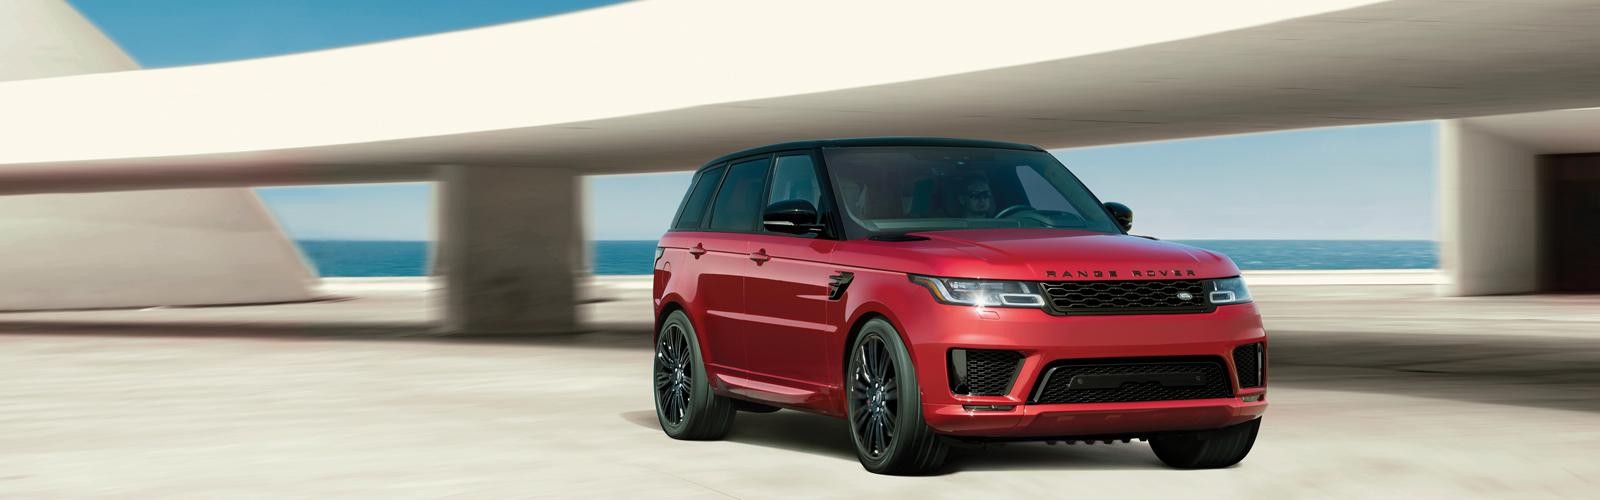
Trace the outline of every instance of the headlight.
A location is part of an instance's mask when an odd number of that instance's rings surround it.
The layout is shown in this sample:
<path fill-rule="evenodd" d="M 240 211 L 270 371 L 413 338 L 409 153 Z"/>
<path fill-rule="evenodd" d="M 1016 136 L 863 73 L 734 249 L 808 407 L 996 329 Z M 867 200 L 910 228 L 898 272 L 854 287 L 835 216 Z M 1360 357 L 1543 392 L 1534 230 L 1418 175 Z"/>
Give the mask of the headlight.
<path fill-rule="evenodd" d="M 911 275 L 911 281 L 929 290 L 936 300 L 944 304 L 995 307 L 1017 307 L 1040 308 L 1045 304 L 1043 297 L 1039 295 L 1032 284 L 1018 281 L 1001 281 L 943 278 Z"/>
<path fill-rule="evenodd" d="M 1207 298 L 1211 304 L 1232 304 L 1250 302 L 1252 298 L 1242 278 L 1238 277 L 1208 280 L 1206 284 Z"/>

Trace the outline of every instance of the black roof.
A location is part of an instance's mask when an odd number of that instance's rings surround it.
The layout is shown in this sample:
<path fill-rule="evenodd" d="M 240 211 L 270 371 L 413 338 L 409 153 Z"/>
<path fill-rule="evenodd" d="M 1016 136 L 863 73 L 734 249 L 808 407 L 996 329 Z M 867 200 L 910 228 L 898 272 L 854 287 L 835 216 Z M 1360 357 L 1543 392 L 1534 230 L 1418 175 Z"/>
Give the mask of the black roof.
<path fill-rule="evenodd" d="M 984 140 L 934 137 L 864 137 L 862 138 L 841 138 L 785 142 L 741 150 L 720 157 L 705 164 L 709 166 L 725 162 L 740 157 L 781 151 L 822 148 L 915 146 L 932 147 L 962 147 L 1008 149 L 1035 151 L 1045 151 L 1041 148 L 1026 144 Z"/>

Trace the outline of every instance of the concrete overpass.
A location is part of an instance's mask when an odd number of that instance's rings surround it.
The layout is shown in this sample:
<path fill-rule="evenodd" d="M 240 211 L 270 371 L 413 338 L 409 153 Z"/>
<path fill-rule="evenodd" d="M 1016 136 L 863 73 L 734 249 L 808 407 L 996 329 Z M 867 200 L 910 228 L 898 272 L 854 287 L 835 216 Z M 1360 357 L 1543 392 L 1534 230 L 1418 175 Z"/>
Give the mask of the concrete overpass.
<path fill-rule="evenodd" d="M 683 170 L 732 149 L 782 140 L 857 135 L 970 136 L 1032 143 L 1052 148 L 1321 126 L 1455 118 L 1600 106 L 1600 7 L 1583 0 L 1350 0 L 1171 2 L 1148 0 L 1083 7 L 1065 2 L 990 2 L 981 8 L 920 2 L 760 2 L 656 0 L 472 30 L 333 50 L 220 64 L 136 71 L 110 63 L 57 65 L 62 54 L 22 47 L 3 56 L 40 69 L 0 84 L 0 191 L 32 205 L 69 193 L 437 179 L 442 184 L 440 261 L 447 270 L 449 330 L 483 332 L 564 330 L 572 325 L 573 269 L 581 266 L 578 175 Z M 1532 177 L 1526 162 L 1473 152 L 1496 135 L 1469 121 L 1447 123 L 1443 170 L 1445 266 L 1454 276 L 1452 294 L 1511 293 L 1544 289 L 1521 273 L 1545 261 L 1538 252 L 1508 259 L 1499 256 L 1518 223 L 1539 222 L 1537 189 L 1520 196 L 1471 196 L 1509 189 L 1494 176 Z M 7 4 L 12 20 L 47 19 L 88 40 L 100 36 L 58 0 L 28 0 Z M 222 273 L 160 283 L 172 303 L 214 303 L 213 291 L 253 281 Z M 255 259 L 245 275 L 276 283 L 306 275 L 303 263 L 282 259 L 283 236 L 264 229 L 271 258 Z M 31 303 L 36 308 L 122 306 L 149 291 L 102 286 L 100 295 Z M 68 59 L 115 62 L 109 42 L 73 43 Z M 297 300 L 308 295 L 301 287 L 265 287 L 239 302 Z M 163 265 L 100 264 L 127 281 L 163 274 Z M 34 224 L 29 242 L 70 251 L 75 247 L 52 236 L 51 224 Z M 184 196 L 167 220 L 205 209 Z M 251 254 L 213 248 L 191 251 L 219 260 Z M 87 287 L 99 275 L 86 272 L 55 287 Z M 227 224 L 192 233 L 202 241 L 240 226 Z M 87 271 L 96 264 L 59 252 L 53 257 Z M 1527 215 L 1487 222 L 1471 211 Z M 257 207 L 250 224 L 273 229 Z"/>

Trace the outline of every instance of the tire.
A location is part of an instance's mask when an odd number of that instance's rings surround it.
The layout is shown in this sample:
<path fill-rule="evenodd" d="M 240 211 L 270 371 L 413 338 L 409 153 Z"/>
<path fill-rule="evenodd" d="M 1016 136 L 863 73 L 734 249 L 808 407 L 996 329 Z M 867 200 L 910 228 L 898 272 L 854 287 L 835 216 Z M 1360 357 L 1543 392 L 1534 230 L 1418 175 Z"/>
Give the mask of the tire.
<path fill-rule="evenodd" d="M 1150 439 L 1152 449 L 1161 461 L 1171 467 L 1181 469 L 1212 469 L 1229 467 L 1242 461 L 1250 451 L 1258 434 L 1261 418 L 1220 429 L 1187 433 Z"/>
<path fill-rule="evenodd" d="M 730 430 L 736 411 L 734 402 L 728 398 L 716 395 L 711 389 L 695 331 L 683 311 L 673 311 L 656 334 L 653 367 L 653 391 L 657 416 L 662 430 L 670 437 L 683 440 L 714 440 L 723 438 Z"/>
<path fill-rule="evenodd" d="M 908 351 L 893 326 L 880 317 L 866 322 L 851 348 L 846 370 L 847 413 L 856 454 L 863 467 L 873 473 L 899 475 L 927 474 L 938 468 L 947 456 L 948 446 L 924 421 L 915 369 Z"/>

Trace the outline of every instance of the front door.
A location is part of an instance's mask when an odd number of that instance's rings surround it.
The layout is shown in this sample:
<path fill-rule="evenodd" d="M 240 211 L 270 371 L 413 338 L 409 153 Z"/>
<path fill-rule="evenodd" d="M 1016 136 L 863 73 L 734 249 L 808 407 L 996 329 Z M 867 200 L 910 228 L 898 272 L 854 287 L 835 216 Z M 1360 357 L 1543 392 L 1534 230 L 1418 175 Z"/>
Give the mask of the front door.
<path fill-rule="evenodd" d="M 811 393 L 819 393 L 837 379 L 828 369 L 827 340 L 838 332 L 827 320 L 830 277 L 837 272 L 829 265 L 831 254 L 837 242 L 817 235 L 795 235 L 763 231 L 750 236 L 751 259 L 746 277 L 746 310 L 754 324 L 747 337 L 746 352 L 748 362 L 754 371 L 771 378 L 769 382 L 803 389 Z M 824 205 L 813 160 L 808 153 L 777 155 L 768 189 L 767 204 L 796 199 L 808 201 L 815 207 Z"/>

